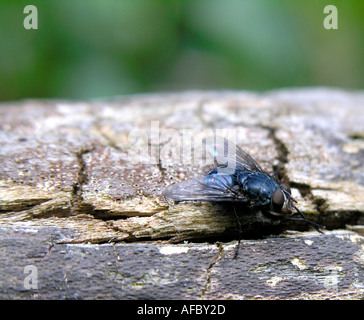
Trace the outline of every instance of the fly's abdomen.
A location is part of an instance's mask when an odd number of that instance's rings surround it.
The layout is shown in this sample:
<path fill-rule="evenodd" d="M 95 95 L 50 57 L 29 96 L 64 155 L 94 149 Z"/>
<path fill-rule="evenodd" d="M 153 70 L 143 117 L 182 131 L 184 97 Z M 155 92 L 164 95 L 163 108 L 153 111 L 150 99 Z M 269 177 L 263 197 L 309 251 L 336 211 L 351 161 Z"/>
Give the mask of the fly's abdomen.
<path fill-rule="evenodd" d="M 233 175 L 224 175 L 211 173 L 207 175 L 206 175 L 203 180 L 206 185 L 211 186 L 222 187 L 226 187 L 230 188 L 234 187 L 234 179 Z"/>

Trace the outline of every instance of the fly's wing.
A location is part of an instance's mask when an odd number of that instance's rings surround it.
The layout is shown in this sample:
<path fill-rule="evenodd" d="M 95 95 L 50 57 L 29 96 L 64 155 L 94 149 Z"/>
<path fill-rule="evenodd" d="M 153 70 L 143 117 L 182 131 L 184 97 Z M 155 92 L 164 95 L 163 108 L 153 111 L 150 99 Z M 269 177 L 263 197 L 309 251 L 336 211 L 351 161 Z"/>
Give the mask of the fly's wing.
<path fill-rule="evenodd" d="M 249 202 L 249 199 L 240 192 L 234 188 L 234 182 L 230 180 L 237 169 L 252 172 L 256 171 L 265 173 L 261 167 L 257 163 L 254 159 L 233 143 L 223 137 L 213 136 L 203 140 L 205 147 L 214 159 L 216 168 L 206 176 L 191 180 L 184 181 L 170 186 L 163 192 L 163 195 L 176 201 L 202 201 L 219 202 L 228 201 Z"/>
<path fill-rule="evenodd" d="M 254 159 L 250 155 L 245 152 L 239 147 L 227 139 L 222 137 L 216 136 L 212 136 L 205 139 L 204 140 L 205 147 L 214 159 L 216 165 L 231 169 L 232 173 L 238 168 L 248 171 L 252 172 L 256 171 L 266 173 Z M 223 174 L 226 174 L 226 168 Z"/>
<path fill-rule="evenodd" d="M 183 201 L 206 201 L 215 202 L 234 201 L 245 202 L 248 200 L 243 195 L 239 193 L 229 186 L 229 176 L 225 175 L 226 176 L 220 176 L 219 183 L 206 182 L 205 177 L 200 177 L 195 179 L 189 180 L 174 184 L 168 187 L 163 193 L 164 196 L 178 202 Z"/>

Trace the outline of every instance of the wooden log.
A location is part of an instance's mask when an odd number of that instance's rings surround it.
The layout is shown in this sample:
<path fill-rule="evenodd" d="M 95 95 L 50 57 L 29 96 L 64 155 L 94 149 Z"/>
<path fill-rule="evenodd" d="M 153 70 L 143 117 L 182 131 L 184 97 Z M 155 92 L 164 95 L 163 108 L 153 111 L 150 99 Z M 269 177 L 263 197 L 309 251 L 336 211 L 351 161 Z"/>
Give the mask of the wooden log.
<path fill-rule="evenodd" d="M 2 269 L 2 298 L 149 298 L 153 291 L 160 292 L 154 298 L 325 298 L 359 298 L 363 293 L 363 281 L 360 226 L 364 224 L 364 165 L 362 160 L 364 147 L 364 92 L 319 88 L 312 89 L 279 90 L 265 93 L 243 92 L 194 92 L 144 95 L 84 102 L 48 100 L 31 100 L 3 103 L 0 108 L 0 151 L 0 200 L 1 260 L 7 268 Z M 310 219 L 326 226 L 328 230 L 349 227 L 354 231 L 329 231 L 322 235 L 309 233 L 290 237 L 282 237 L 283 230 L 309 230 L 303 223 L 282 223 L 267 218 L 259 212 L 251 212 L 238 208 L 244 239 L 237 260 L 232 258 L 236 242 L 227 242 L 238 238 L 238 229 L 232 207 L 202 203 L 168 203 L 161 194 L 168 185 L 202 175 L 206 172 L 206 166 L 194 162 L 189 153 L 179 153 L 181 145 L 186 151 L 192 145 L 191 156 L 197 154 L 201 145 L 191 143 L 213 133 L 236 136 L 238 145 L 248 152 L 267 170 L 272 172 L 279 168 L 282 180 L 290 184 L 298 206 Z M 163 272 L 167 272 L 177 265 L 185 266 L 191 270 L 190 290 L 183 289 L 183 274 L 174 274 L 164 285 L 151 269 L 131 279 L 135 265 L 133 252 L 137 252 L 153 265 L 161 256 L 171 263 Z M 115 277 L 100 275 L 96 287 L 86 289 L 87 278 L 76 257 L 81 252 L 91 252 L 86 266 L 97 274 L 102 266 Z M 25 265 L 36 265 L 44 287 L 40 290 L 26 290 L 22 284 Z M 339 279 L 335 291 L 318 276 L 326 273 Z M 124 272 L 119 270 L 115 257 L 123 257 Z M 290 291 L 293 279 L 304 288 Z M 222 280 L 221 268 L 225 268 L 229 285 Z M 319 248 L 321 244 L 331 252 L 328 256 Z M 254 288 L 246 285 L 254 279 L 258 283 Z M 348 253 L 339 257 L 334 255 L 335 250 Z M 114 269 L 106 267 L 110 257 Z M 267 260 L 264 252 L 270 252 L 272 258 Z M 174 254 L 162 254 L 169 250 L 179 252 Z M 60 265 L 60 273 L 51 269 Z M 238 270 L 245 270 L 245 276 L 240 276 Z M 148 294 L 144 289 L 144 282 L 148 283 Z M 206 240 L 212 244 L 195 244 Z M 318 257 L 326 257 L 322 265 Z M 282 246 L 287 254 L 281 257 Z M 56 290 L 62 288 L 69 288 L 61 293 Z M 243 256 L 249 256 L 250 262 L 244 260 Z M 317 247 L 304 242 L 315 242 Z M 297 257 L 292 254 L 299 249 Z"/>

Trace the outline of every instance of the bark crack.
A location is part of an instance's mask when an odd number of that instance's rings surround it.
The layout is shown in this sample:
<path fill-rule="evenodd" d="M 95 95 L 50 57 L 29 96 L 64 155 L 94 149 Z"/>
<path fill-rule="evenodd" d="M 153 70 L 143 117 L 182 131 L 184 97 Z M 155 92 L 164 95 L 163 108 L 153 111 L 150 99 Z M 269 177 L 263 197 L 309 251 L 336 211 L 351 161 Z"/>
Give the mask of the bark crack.
<path fill-rule="evenodd" d="M 86 163 L 84 160 L 84 155 L 91 152 L 95 148 L 93 147 L 79 150 L 76 154 L 76 158 L 79 169 L 77 175 L 77 180 L 74 184 L 72 189 L 71 210 L 71 215 L 76 215 L 83 212 L 83 205 L 82 186 L 88 184 L 88 176 L 87 172 Z"/>
<path fill-rule="evenodd" d="M 277 177 L 283 182 L 287 183 L 292 187 L 297 188 L 303 198 L 310 198 L 317 213 L 318 214 L 312 215 L 311 214 L 309 219 L 315 222 L 326 226 L 331 229 L 338 228 L 345 228 L 346 224 L 355 223 L 359 217 L 358 212 L 354 211 L 349 212 L 345 212 L 343 216 L 339 222 L 336 218 L 334 223 L 333 218 L 336 214 L 331 212 L 327 200 L 321 197 L 314 196 L 311 186 L 307 184 L 302 183 L 298 183 L 290 180 L 285 169 L 285 165 L 288 163 L 288 159 L 289 151 L 285 144 L 277 137 L 276 133 L 277 129 L 272 127 L 266 126 L 261 126 L 269 131 L 269 135 L 273 141 L 277 149 L 278 155 L 278 159 L 279 163 L 276 169 L 278 172 Z"/>
<path fill-rule="evenodd" d="M 204 288 L 202 289 L 200 298 L 203 299 L 205 298 L 206 293 L 208 293 L 211 289 L 211 272 L 215 265 L 221 260 L 224 253 L 224 249 L 222 244 L 220 242 L 216 242 L 216 245 L 218 249 L 218 252 L 214 260 L 214 261 L 211 262 L 206 271 L 206 280 Z"/>
<path fill-rule="evenodd" d="M 273 171 L 279 180 L 283 182 L 288 183 L 290 182 L 286 171 L 285 166 L 288 162 L 288 159 L 289 151 L 285 144 L 277 137 L 276 133 L 277 129 L 273 127 L 265 126 L 261 126 L 261 128 L 268 130 L 269 134 L 268 134 L 270 139 L 272 139 L 277 151 L 278 155 L 278 165 L 273 165 Z"/>

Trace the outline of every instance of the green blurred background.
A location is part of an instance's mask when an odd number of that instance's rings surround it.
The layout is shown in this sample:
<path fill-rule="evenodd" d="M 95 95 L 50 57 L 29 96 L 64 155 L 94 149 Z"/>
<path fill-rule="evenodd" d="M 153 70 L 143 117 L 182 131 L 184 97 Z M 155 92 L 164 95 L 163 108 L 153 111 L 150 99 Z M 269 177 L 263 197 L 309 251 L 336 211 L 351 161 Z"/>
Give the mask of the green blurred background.
<path fill-rule="evenodd" d="M 280 87 L 303 86 L 330 86 L 355 89 L 364 87 L 364 0 L 332 0 L 116 0 L 32 0 L 26 1 L 0 0 L 0 100 L 10 100 L 33 97 L 54 97 L 82 99 L 145 92 L 197 89 L 238 89 L 265 90 Z M 23 12 L 25 5 L 34 4 L 38 10 L 38 30 L 26 30 L 22 24 L 26 16 Z M 322 12 L 326 5 L 335 5 L 338 10 L 338 30 L 327 30 L 322 26 L 326 15 Z"/>

